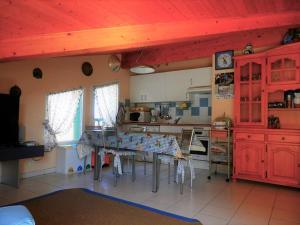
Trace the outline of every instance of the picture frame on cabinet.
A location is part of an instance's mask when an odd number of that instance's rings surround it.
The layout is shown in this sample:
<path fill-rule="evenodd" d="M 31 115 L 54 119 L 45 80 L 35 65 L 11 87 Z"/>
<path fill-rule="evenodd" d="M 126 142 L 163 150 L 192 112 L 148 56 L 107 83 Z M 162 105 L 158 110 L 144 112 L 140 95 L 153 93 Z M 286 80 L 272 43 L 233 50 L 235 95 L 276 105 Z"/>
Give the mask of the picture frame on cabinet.
<path fill-rule="evenodd" d="M 215 55 L 215 70 L 232 69 L 234 66 L 233 58 L 234 52 L 233 50 L 225 50 L 227 51 L 216 52 Z"/>

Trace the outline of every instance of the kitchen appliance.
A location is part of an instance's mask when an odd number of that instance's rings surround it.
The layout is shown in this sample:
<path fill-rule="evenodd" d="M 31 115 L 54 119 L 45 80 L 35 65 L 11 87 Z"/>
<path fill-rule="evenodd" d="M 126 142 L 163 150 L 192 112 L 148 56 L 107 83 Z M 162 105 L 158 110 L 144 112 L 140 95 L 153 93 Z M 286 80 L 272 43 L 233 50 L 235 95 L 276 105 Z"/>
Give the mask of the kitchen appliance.
<path fill-rule="evenodd" d="M 135 111 L 133 112 L 129 112 L 129 121 L 134 122 L 150 122 L 151 118 L 150 112 L 141 111 L 137 112 L 139 111 Z"/>
<path fill-rule="evenodd" d="M 210 145 L 210 127 L 197 127 L 199 128 L 194 128 L 192 132 L 192 136 L 189 150 L 191 154 L 193 159 L 198 160 L 204 161 L 208 161 L 209 158 L 208 157 Z"/>
<path fill-rule="evenodd" d="M 157 122 L 158 118 L 158 114 L 159 114 L 157 110 L 153 109 L 151 111 L 151 122 L 153 123 Z"/>

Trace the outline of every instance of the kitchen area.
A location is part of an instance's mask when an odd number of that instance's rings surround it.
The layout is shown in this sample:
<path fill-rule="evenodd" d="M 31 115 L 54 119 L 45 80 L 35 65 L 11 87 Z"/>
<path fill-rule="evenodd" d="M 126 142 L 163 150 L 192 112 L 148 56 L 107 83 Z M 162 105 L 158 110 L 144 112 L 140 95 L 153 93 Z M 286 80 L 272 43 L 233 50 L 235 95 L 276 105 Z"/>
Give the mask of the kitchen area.
<path fill-rule="evenodd" d="M 209 169 L 208 157 L 210 144 L 210 136 L 212 108 L 211 102 L 212 94 L 212 67 L 199 68 L 157 73 L 145 75 L 134 75 L 130 77 L 130 99 L 125 102 L 126 115 L 123 129 L 130 131 L 149 132 L 174 134 L 180 139 L 183 132 L 190 132 L 190 136 L 194 131 L 192 141 L 187 140 L 186 145 L 181 147 L 188 149 L 192 156 L 194 168 Z M 145 159 L 151 161 L 151 156 Z"/>

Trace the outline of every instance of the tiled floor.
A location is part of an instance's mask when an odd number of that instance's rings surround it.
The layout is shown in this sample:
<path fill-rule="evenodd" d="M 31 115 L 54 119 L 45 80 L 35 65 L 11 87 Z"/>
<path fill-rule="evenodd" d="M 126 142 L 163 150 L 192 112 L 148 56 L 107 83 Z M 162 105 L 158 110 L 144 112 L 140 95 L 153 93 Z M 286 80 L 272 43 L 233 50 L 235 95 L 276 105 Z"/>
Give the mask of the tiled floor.
<path fill-rule="evenodd" d="M 207 171 L 203 170 L 196 170 L 196 179 L 191 190 L 186 181 L 183 195 L 180 195 L 178 185 L 172 182 L 168 185 L 167 178 L 167 169 L 164 165 L 161 170 L 160 188 L 158 193 L 151 193 L 151 164 L 148 165 L 148 175 L 144 177 L 142 164 L 138 164 L 136 169 L 137 171 L 137 177 L 136 182 L 132 183 L 130 174 L 126 174 L 120 177 L 117 187 L 113 187 L 113 178 L 111 170 L 108 168 L 104 169 L 104 176 L 102 182 L 94 181 L 91 172 L 85 175 L 81 174 L 68 175 L 54 174 L 44 175 L 22 180 L 19 190 L 4 185 L 0 185 L 0 205 L 8 204 L 41 195 L 61 189 L 81 187 L 143 204 L 149 206 L 184 216 L 197 218 L 205 225 L 221 225 L 225 224 L 236 225 L 291 225 L 300 224 L 300 190 L 272 185 L 243 181 L 226 183 L 223 175 L 218 175 L 209 182 L 206 178 Z"/>

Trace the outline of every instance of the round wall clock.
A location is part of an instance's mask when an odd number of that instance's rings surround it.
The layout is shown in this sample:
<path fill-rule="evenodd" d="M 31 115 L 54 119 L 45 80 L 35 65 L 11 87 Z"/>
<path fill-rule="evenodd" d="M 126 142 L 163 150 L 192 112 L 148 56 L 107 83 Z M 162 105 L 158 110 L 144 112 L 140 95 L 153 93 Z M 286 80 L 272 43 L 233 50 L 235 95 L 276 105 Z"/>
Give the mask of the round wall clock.
<path fill-rule="evenodd" d="M 233 50 L 227 50 L 229 51 L 216 52 L 215 55 L 215 68 L 216 70 L 227 69 L 233 68 L 234 63 L 233 62 Z"/>

